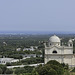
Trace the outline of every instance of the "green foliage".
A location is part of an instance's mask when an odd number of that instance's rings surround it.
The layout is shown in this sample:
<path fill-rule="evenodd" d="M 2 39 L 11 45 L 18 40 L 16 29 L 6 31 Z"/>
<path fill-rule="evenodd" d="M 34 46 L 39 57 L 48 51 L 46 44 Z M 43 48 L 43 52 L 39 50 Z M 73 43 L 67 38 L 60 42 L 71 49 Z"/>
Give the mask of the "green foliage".
<path fill-rule="evenodd" d="M 70 75 L 69 71 L 67 70 L 66 69 L 64 75 Z"/>
<path fill-rule="evenodd" d="M 49 75 L 49 70 L 52 68 L 48 65 L 43 65 L 45 66 L 40 67 L 42 66 L 39 66 L 37 71 L 39 75 Z"/>
<path fill-rule="evenodd" d="M 23 73 L 25 74 L 21 74 L 24 75 L 33 75 L 30 73 Z"/>
<path fill-rule="evenodd" d="M 39 57 L 35 57 L 37 58 L 28 58 L 24 60 L 20 61 L 23 63 L 30 64 L 42 63 L 43 61 L 43 59 Z"/>
<path fill-rule="evenodd" d="M 74 69 L 70 72 L 75 72 L 75 67 Z"/>
<path fill-rule="evenodd" d="M 31 73 L 34 67 L 35 66 L 25 66 L 24 69 L 25 69 L 25 73 Z"/>
<path fill-rule="evenodd" d="M 11 63 L 7 62 L 6 65 L 7 66 L 12 66 Z"/>
<path fill-rule="evenodd" d="M 25 73 L 25 69 L 23 68 L 18 68 L 15 70 L 15 74 L 21 74 Z"/>
<path fill-rule="evenodd" d="M 2 74 L 4 74 L 6 70 L 7 69 L 5 65 L 0 65 L 0 67 L 2 70 Z"/>
<path fill-rule="evenodd" d="M 48 72 L 48 75 L 57 75 L 57 73 L 54 69 L 50 69 Z"/>
<path fill-rule="evenodd" d="M 22 59 L 23 58 L 22 55 L 16 54 L 8 56 L 11 58 L 18 59 Z"/>
<path fill-rule="evenodd" d="M 39 41 L 41 42 L 42 41 L 45 39 L 46 37 L 41 36 L 41 37 L 39 35 L 12 35 L 10 36 L 10 35 L 2 35 L 0 36 L 0 55 L 2 55 L 2 56 L 11 57 L 11 58 L 15 58 L 15 59 L 22 59 L 22 56 L 20 56 L 20 54 L 30 54 L 31 53 L 31 54 L 41 54 L 41 52 L 38 49 L 37 51 L 23 51 L 23 48 L 25 48 L 25 47 L 30 47 L 30 46 L 40 46 L 41 44 L 39 43 Z M 22 50 L 21 51 L 16 51 L 16 48 L 21 48 Z M 4 45 L 3 42 L 6 42 L 7 43 L 7 45 Z M 42 38 L 41 37 L 42 37 Z"/>
<path fill-rule="evenodd" d="M 51 68 L 52 68 L 56 71 L 58 75 L 63 75 L 64 71 L 64 69 L 60 63 L 55 60 L 52 60 L 50 61 L 46 64 L 50 64 Z"/>
<path fill-rule="evenodd" d="M 52 74 L 57 75 L 63 75 L 64 73 L 64 69 L 60 63 L 54 60 L 53 60 L 51 61 L 50 61 L 46 64 L 42 66 L 43 65 L 41 65 L 36 68 L 36 72 L 37 71 L 39 75 L 50 75 L 51 72 L 51 75 L 54 75 Z"/>
<path fill-rule="evenodd" d="M 43 63 L 43 58 L 39 57 L 34 58 L 32 57 L 33 58 L 29 58 L 22 60 L 21 60 L 17 62 L 13 62 L 9 64 L 8 62 L 6 65 L 13 65 L 11 66 L 19 65 L 23 65 L 21 64 L 25 65 L 30 64 Z"/>
<path fill-rule="evenodd" d="M 52 64 L 50 65 L 52 69 L 54 69 L 57 73 L 57 75 L 63 75 L 64 73 L 64 68 L 57 65 L 54 65 Z"/>
<path fill-rule="evenodd" d="M 32 75 L 39 75 L 37 71 L 36 72 L 35 67 L 32 71 Z"/>
<path fill-rule="evenodd" d="M 59 62 L 55 60 L 50 60 L 52 61 L 47 62 L 47 64 L 57 65 L 58 66 L 62 67 L 62 66 Z"/>
<path fill-rule="evenodd" d="M 62 63 L 61 65 L 62 65 L 64 69 L 68 70 L 69 69 L 69 65 L 67 64 Z"/>
<path fill-rule="evenodd" d="M 2 74 L 2 69 L 0 67 L 0 74 Z"/>
<path fill-rule="evenodd" d="M 23 68 L 15 68 L 15 74 L 22 74 L 27 73 L 31 73 L 34 67 L 32 66 L 26 66 Z"/>
<path fill-rule="evenodd" d="M 44 45 L 42 44 L 40 45 L 39 45 L 38 49 L 43 49 L 44 47 Z"/>
<path fill-rule="evenodd" d="M 13 70 L 9 69 L 7 69 L 5 65 L 0 65 L 0 74 L 12 74 L 13 72 Z"/>
<path fill-rule="evenodd" d="M 14 72 L 10 69 L 7 69 L 5 72 L 5 74 L 12 74 Z"/>

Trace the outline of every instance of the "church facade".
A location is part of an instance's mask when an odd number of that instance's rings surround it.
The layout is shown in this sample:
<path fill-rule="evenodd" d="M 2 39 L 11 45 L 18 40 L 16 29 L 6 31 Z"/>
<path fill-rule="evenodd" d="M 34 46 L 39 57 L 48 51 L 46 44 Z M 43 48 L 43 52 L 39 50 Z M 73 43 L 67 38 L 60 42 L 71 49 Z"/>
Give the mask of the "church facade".
<path fill-rule="evenodd" d="M 44 43 L 45 49 L 45 55 L 44 59 L 45 65 L 48 61 L 53 60 L 55 60 L 61 63 L 63 63 L 67 64 L 71 67 L 75 67 L 75 55 L 73 53 L 73 41 L 71 38 L 68 42 L 68 46 L 61 45 L 61 40 L 58 36 L 54 35 L 55 36 L 52 36 L 49 38 L 49 42 L 48 43 Z"/>

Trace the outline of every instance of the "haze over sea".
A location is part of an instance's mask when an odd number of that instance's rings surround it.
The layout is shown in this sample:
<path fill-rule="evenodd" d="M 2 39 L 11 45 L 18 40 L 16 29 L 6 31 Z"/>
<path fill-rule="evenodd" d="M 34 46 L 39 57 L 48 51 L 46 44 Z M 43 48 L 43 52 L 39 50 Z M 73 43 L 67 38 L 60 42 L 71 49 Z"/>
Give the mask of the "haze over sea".
<path fill-rule="evenodd" d="M 52 32 L 54 31 L 0 31 L 0 34 L 34 34 L 32 35 L 38 34 L 36 35 L 41 34 L 75 34 L 75 32 L 72 32 L 68 31 L 68 32 L 63 31 L 57 32 L 59 31 Z"/>

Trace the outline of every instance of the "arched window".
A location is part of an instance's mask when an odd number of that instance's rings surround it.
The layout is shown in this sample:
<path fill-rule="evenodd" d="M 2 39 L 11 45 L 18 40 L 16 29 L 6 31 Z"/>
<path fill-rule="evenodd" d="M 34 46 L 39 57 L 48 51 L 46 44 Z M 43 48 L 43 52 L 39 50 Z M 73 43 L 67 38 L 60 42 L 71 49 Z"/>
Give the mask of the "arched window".
<path fill-rule="evenodd" d="M 72 44 L 69 45 L 72 46 Z"/>
<path fill-rule="evenodd" d="M 51 43 L 50 44 L 51 46 Z"/>
<path fill-rule="evenodd" d="M 51 53 L 57 53 L 57 51 L 55 50 Z"/>

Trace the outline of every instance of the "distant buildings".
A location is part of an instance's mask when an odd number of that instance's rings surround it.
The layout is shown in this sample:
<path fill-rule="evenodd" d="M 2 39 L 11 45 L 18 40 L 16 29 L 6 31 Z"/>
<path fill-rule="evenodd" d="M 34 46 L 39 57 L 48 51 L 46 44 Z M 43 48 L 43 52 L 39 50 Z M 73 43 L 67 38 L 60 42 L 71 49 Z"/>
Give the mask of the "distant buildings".
<path fill-rule="evenodd" d="M 21 56 L 23 56 L 23 58 L 28 58 L 35 57 L 33 58 L 38 57 L 42 57 L 42 54 L 37 54 L 39 55 L 33 54 L 26 54 Z"/>
<path fill-rule="evenodd" d="M 5 42 L 2 43 L 4 44 L 2 45 L 7 46 L 7 43 Z"/>
<path fill-rule="evenodd" d="M 16 51 L 21 51 L 21 48 L 17 48 Z"/>
<path fill-rule="evenodd" d="M 23 58 L 27 58 L 36 57 L 36 54 L 26 54 L 21 56 L 23 56 Z"/>
<path fill-rule="evenodd" d="M 9 58 L 7 58 L 3 57 L 5 58 L 0 58 L 0 64 L 4 64 L 8 63 L 17 62 L 19 61 L 19 59 Z M 23 60 L 27 58 L 31 58 L 34 57 L 32 58 L 38 57 L 42 57 L 41 53 L 40 55 L 32 54 L 23 54 L 25 55 L 21 54 L 23 57 L 23 59 L 20 59 Z"/>
<path fill-rule="evenodd" d="M 0 58 L 0 64 L 4 64 L 8 63 L 15 62 L 19 61 L 19 59 L 9 58 Z"/>
<path fill-rule="evenodd" d="M 27 50 L 28 52 L 28 50 L 33 51 L 36 49 L 38 49 L 38 46 L 32 46 L 29 48 L 24 48 L 23 51 Z"/>
<path fill-rule="evenodd" d="M 30 48 L 24 48 L 23 51 L 27 51 L 25 50 L 29 51 L 33 51 L 39 48 L 37 47 L 39 46 L 30 46 Z M 17 48 L 16 51 L 21 51 L 22 49 L 21 48 Z"/>
<path fill-rule="evenodd" d="M 19 59 L 9 58 L 5 57 L 7 58 L 4 57 L 2 58 L 0 58 L 0 64 L 4 64 L 8 63 L 17 62 L 19 61 Z M 20 60 L 24 60 L 24 59 L 34 57 L 34 58 L 37 57 L 42 57 L 42 54 L 37 54 L 39 55 L 35 54 L 19 54 L 23 56 L 23 57 L 24 58 Z M 30 48 L 23 48 L 25 49 L 20 48 L 16 48 L 16 51 L 27 51 L 25 50 L 29 51 L 33 51 L 38 49 L 38 46 L 30 46 Z M 3 42 L 3 45 L 6 46 L 8 44 L 5 42 Z M 1 55 L 1 57 L 2 57 L 2 56 Z"/>

